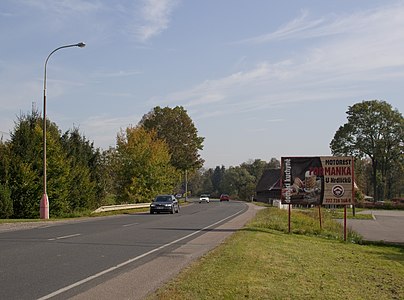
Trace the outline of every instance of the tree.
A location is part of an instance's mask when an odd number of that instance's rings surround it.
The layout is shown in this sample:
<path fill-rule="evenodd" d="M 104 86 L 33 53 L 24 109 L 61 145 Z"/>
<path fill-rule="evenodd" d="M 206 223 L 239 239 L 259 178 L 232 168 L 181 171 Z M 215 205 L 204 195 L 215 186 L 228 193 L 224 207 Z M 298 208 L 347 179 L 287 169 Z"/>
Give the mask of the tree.
<path fill-rule="evenodd" d="M 154 130 L 156 131 L 158 137 L 165 140 L 169 148 L 171 156 L 171 164 L 178 170 L 184 171 L 186 170 L 191 171 L 196 170 L 202 167 L 204 161 L 200 156 L 198 151 L 203 149 L 203 144 L 204 138 L 198 136 L 197 130 L 192 120 L 188 115 L 186 110 L 181 106 L 177 106 L 173 108 L 166 107 L 162 108 L 158 106 L 142 117 L 139 125 L 149 131 Z"/>
<path fill-rule="evenodd" d="M 205 193 L 204 188 L 204 183 L 205 177 L 203 176 L 204 172 L 204 168 L 202 168 L 189 173 L 187 173 L 188 183 L 187 189 L 190 194 L 193 195 L 198 195 L 202 193 Z M 185 191 L 185 183 L 181 182 L 182 183 L 178 185 L 177 190 L 178 191 L 183 194 Z M 209 189 L 208 192 L 209 194 L 211 189 Z"/>
<path fill-rule="evenodd" d="M 347 114 L 348 122 L 340 127 L 335 134 L 333 139 L 330 144 L 333 155 L 352 155 L 358 158 L 369 157 L 372 164 L 372 175 L 373 195 L 375 199 L 383 199 L 386 195 L 390 193 L 389 188 L 392 184 L 388 181 L 395 180 L 390 175 L 393 168 L 398 165 L 402 166 L 403 160 L 404 134 L 404 120 L 400 112 L 392 109 L 391 105 L 384 101 L 374 100 L 361 102 L 349 107 Z"/>
<path fill-rule="evenodd" d="M 354 166 L 355 172 L 355 182 L 357 185 L 360 191 L 366 195 L 371 195 L 373 190 L 372 179 L 372 164 L 370 159 L 368 158 L 364 158 L 362 159 L 356 159 L 355 162 Z"/>
<path fill-rule="evenodd" d="M 214 190 L 212 182 L 212 177 L 213 171 L 211 168 L 207 170 L 202 174 L 202 180 L 203 180 L 201 188 L 199 192 L 202 193 L 206 193 L 211 194 L 215 191 Z"/>
<path fill-rule="evenodd" d="M 223 193 L 223 191 L 221 187 L 222 183 L 224 177 L 226 172 L 226 168 L 222 165 L 221 167 L 217 166 L 216 167 L 213 172 L 211 179 L 211 181 L 213 189 L 213 193 L 218 196 Z"/>
<path fill-rule="evenodd" d="M 33 111 L 32 114 L 20 116 L 11 135 L 10 148 L 10 156 L 12 159 L 9 168 L 9 187 L 13 204 L 13 216 L 17 218 L 35 218 L 39 216 L 39 203 L 42 195 L 43 161 L 43 141 L 42 120 L 37 111 Z M 50 211 L 55 216 L 61 215 L 69 211 L 68 195 L 69 191 L 67 184 L 69 176 L 69 168 L 66 156 L 62 148 L 60 141 L 60 133 L 56 125 L 47 120 L 47 146 L 48 154 L 47 159 L 48 181 L 48 191 Z"/>
<path fill-rule="evenodd" d="M 13 214 L 13 204 L 11 198 L 11 193 L 8 187 L 9 186 L 4 185 L 0 183 L 0 218 L 2 219 L 11 217 Z"/>
<path fill-rule="evenodd" d="M 117 157 L 115 148 L 111 147 L 108 149 L 101 152 L 99 158 L 96 169 L 97 194 L 100 200 L 99 205 L 109 205 L 115 203 L 115 178 L 116 176 L 115 171 L 117 163 Z"/>
<path fill-rule="evenodd" d="M 73 128 L 72 130 L 68 130 L 61 138 L 62 144 L 65 152 L 70 163 L 71 170 L 70 174 L 69 193 L 70 204 L 73 210 L 92 209 L 101 204 L 105 194 L 104 188 L 100 184 L 103 175 L 99 173 L 101 155 L 98 149 L 94 149 L 93 143 L 87 140 L 84 135 L 81 135 L 78 128 Z"/>
<path fill-rule="evenodd" d="M 126 130 L 121 132 L 117 137 L 116 157 L 115 162 L 116 183 L 115 187 L 118 203 L 143 202 L 149 202 L 156 194 L 167 193 L 172 193 L 175 181 L 177 180 L 178 174 L 175 169 L 170 163 L 170 155 L 168 146 L 166 142 L 157 136 L 157 132 L 153 130 L 147 131 L 141 127 L 128 127 Z"/>
<path fill-rule="evenodd" d="M 272 159 L 268 162 L 267 168 L 270 169 L 280 169 L 281 167 L 281 163 L 278 159 L 274 158 L 270 158 Z"/>
<path fill-rule="evenodd" d="M 255 181 L 255 177 L 248 172 L 245 168 L 239 167 L 230 167 L 226 172 L 223 179 L 221 184 L 221 188 L 223 192 L 231 195 L 237 195 L 242 200 L 250 200 L 251 195 L 254 195 L 256 186 Z"/>
<path fill-rule="evenodd" d="M 9 188 L 9 167 L 11 162 L 11 158 L 9 152 L 9 144 L 4 142 L 0 139 L 0 218 L 10 218 L 13 214 L 13 204 L 11 198 L 11 192 Z"/>
<path fill-rule="evenodd" d="M 253 161 L 251 160 L 242 164 L 239 166 L 247 170 L 250 175 L 254 176 L 255 180 L 254 179 L 255 185 L 256 185 L 261 177 L 264 171 L 264 170 L 268 168 L 268 164 L 264 161 L 260 159 L 256 159 Z"/>

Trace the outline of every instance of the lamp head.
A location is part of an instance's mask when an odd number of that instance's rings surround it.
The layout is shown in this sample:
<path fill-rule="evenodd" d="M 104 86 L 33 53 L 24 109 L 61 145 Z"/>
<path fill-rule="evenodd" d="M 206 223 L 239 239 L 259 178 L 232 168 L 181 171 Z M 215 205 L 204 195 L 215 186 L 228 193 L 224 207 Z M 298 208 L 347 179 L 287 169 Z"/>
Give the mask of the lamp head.
<path fill-rule="evenodd" d="M 81 48 L 85 47 L 87 45 L 85 43 L 81 42 L 76 45 L 77 46 Z"/>

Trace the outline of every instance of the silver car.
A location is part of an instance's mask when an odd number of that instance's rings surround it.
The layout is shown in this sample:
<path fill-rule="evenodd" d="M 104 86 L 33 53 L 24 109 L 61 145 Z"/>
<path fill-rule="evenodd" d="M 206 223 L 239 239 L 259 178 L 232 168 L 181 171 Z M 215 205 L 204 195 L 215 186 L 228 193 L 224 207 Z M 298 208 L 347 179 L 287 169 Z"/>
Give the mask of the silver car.
<path fill-rule="evenodd" d="M 150 205 L 150 214 L 154 214 L 156 211 L 157 213 L 164 212 L 168 212 L 172 214 L 175 212 L 178 213 L 180 209 L 178 201 L 173 195 L 158 195 L 153 201 Z"/>

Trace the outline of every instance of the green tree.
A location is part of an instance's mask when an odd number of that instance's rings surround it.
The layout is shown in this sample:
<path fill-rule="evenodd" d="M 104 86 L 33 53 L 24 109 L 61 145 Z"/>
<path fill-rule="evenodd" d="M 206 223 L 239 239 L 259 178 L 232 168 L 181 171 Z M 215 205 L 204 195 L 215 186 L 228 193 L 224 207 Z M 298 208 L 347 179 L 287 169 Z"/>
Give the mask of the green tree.
<path fill-rule="evenodd" d="M 355 159 L 355 163 L 354 167 L 355 171 L 355 182 L 357 185 L 360 191 L 365 195 L 371 195 L 373 190 L 372 179 L 372 164 L 370 159 L 368 158 L 364 158 L 362 159 Z"/>
<path fill-rule="evenodd" d="M 275 158 L 271 158 L 271 159 L 268 163 L 267 168 L 270 169 L 279 169 L 281 168 L 281 164 L 279 160 Z"/>
<path fill-rule="evenodd" d="M 372 100 L 355 104 L 349 107 L 347 113 L 348 122 L 340 127 L 335 134 L 333 139 L 330 144 L 333 155 L 352 155 L 358 158 L 369 157 L 372 164 L 372 175 L 373 195 L 375 199 L 384 199 L 385 196 L 391 194 L 389 189 L 392 185 L 391 180 L 398 180 L 389 174 L 394 166 L 403 164 L 404 131 L 404 120 L 400 112 L 392 109 L 391 105 L 384 101 Z"/>
<path fill-rule="evenodd" d="M 1 141 L 0 139 L 0 183 L 5 184 L 8 182 L 8 172 L 11 161 L 10 150 L 9 143 Z"/>
<path fill-rule="evenodd" d="M 222 188 L 222 182 L 226 172 L 226 168 L 222 165 L 220 168 L 220 166 L 216 166 L 213 172 L 211 177 L 211 181 L 213 189 L 213 194 L 217 196 L 220 196 L 220 194 L 225 193 L 231 193 L 225 189 Z"/>
<path fill-rule="evenodd" d="M 111 147 L 108 149 L 101 152 L 99 158 L 96 169 L 97 193 L 100 201 L 98 205 L 110 205 L 115 204 L 115 183 L 116 177 L 115 171 L 117 164 L 117 157 L 115 148 Z"/>
<path fill-rule="evenodd" d="M 170 157 L 168 145 L 165 141 L 159 138 L 154 130 L 148 131 L 141 127 L 128 127 L 126 131 L 122 131 L 117 137 L 116 158 L 115 166 L 116 178 L 116 190 L 117 200 L 119 203 L 142 202 L 149 202 L 156 194 L 165 193 L 172 193 L 175 182 L 178 177 L 178 173 L 170 163 Z"/>
<path fill-rule="evenodd" d="M 205 179 L 203 175 L 204 169 L 202 168 L 187 174 L 188 178 L 188 185 L 187 189 L 190 193 L 192 195 L 198 195 L 202 193 L 204 193 L 202 189 L 203 189 L 203 183 L 204 179 Z M 176 189 L 181 193 L 185 192 L 185 186 L 186 185 L 182 184 Z"/>
<path fill-rule="evenodd" d="M 184 171 L 186 170 L 191 171 L 196 170 L 202 167 L 204 161 L 200 156 L 198 151 L 203 149 L 203 144 L 204 138 L 199 136 L 196 128 L 192 120 L 188 115 L 186 110 L 181 106 L 177 106 L 173 108 L 166 107 L 162 108 L 158 106 L 142 117 L 144 118 L 138 124 L 147 130 L 155 130 L 159 138 L 163 139 L 167 142 L 171 156 L 171 164 L 178 170 Z"/>
<path fill-rule="evenodd" d="M 256 185 L 261 177 L 264 171 L 264 170 L 268 168 L 268 163 L 260 159 L 256 159 L 254 160 L 250 160 L 247 162 L 241 164 L 240 167 L 246 169 L 248 173 L 254 177 L 255 179 L 254 181 Z"/>
<path fill-rule="evenodd" d="M 11 163 L 9 167 L 9 184 L 11 195 L 13 202 L 13 216 L 17 218 L 35 218 L 39 216 L 39 204 L 42 194 L 41 184 L 42 180 L 42 132 L 40 124 L 40 118 L 38 113 L 34 112 L 30 115 L 20 115 L 14 129 L 14 132 L 11 133 L 10 150 Z"/>
<path fill-rule="evenodd" d="M 212 181 L 213 170 L 212 168 L 208 168 L 210 169 L 204 171 L 202 174 L 202 182 L 201 189 L 199 192 L 199 194 L 206 193 L 208 193 L 214 196 L 214 189 Z"/>
<path fill-rule="evenodd" d="M 84 135 L 81 135 L 78 128 L 74 128 L 66 132 L 61 138 L 63 147 L 67 155 L 70 165 L 71 170 L 70 174 L 69 193 L 70 205 L 73 210 L 92 209 L 99 205 L 105 196 L 103 187 L 99 183 L 102 177 L 99 171 L 101 155 L 98 149 L 94 149 L 93 143 L 87 140 Z"/>
<path fill-rule="evenodd" d="M 9 188 L 9 171 L 10 167 L 11 159 L 9 151 L 9 144 L 4 142 L 0 139 L 0 218 L 10 218 L 13 214 L 13 204 L 11 198 L 11 192 Z"/>
<path fill-rule="evenodd" d="M 9 170 L 9 186 L 13 203 L 14 217 L 21 218 L 35 218 L 39 216 L 39 204 L 42 196 L 43 160 L 42 118 L 35 111 L 28 115 L 21 115 L 16 123 L 14 130 L 11 134 L 10 149 L 10 157 L 12 157 Z M 49 198 L 50 208 L 50 214 L 56 216 L 61 215 L 69 211 L 69 205 L 68 198 L 69 190 L 68 183 L 70 170 L 67 159 L 60 142 L 60 133 L 56 125 L 47 119 L 47 193 Z"/>
<path fill-rule="evenodd" d="M 235 167 L 231 167 L 228 169 L 226 171 L 221 184 L 221 190 L 225 193 L 232 195 L 237 195 L 240 200 L 250 200 L 252 195 L 254 195 L 256 186 L 255 181 L 255 177 L 249 173 L 246 169 L 239 166 Z"/>
<path fill-rule="evenodd" d="M 1 168 L 3 174 L 0 175 L 3 180 L 0 180 L 0 218 L 8 218 L 12 216 L 13 214 L 13 204 L 11 198 L 11 192 L 8 185 L 8 181 L 6 179 L 6 170 L 4 166 L 5 166 L 1 161 L 0 164 L 0 170 Z M 0 154 L 2 158 L 2 160 L 5 160 L 5 151 L 2 151 L 2 142 L 0 142 Z M 5 167 L 8 169 L 8 166 Z"/>
<path fill-rule="evenodd" d="M 0 183 L 0 217 L 1 219 L 5 219 L 11 217 L 13 214 L 13 204 L 11 198 L 11 193 L 8 187 Z"/>

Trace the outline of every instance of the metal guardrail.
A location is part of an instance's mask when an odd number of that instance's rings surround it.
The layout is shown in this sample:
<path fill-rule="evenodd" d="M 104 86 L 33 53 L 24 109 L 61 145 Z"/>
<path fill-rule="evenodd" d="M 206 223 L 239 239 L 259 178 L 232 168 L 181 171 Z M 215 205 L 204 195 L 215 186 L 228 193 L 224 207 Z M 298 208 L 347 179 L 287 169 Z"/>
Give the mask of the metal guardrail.
<path fill-rule="evenodd" d="M 102 212 L 117 210 L 131 209 L 138 208 L 148 208 L 150 205 L 150 203 L 139 203 L 135 204 L 124 204 L 116 205 L 102 206 L 96 209 L 93 213 L 97 213 Z"/>
<path fill-rule="evenodd" d="M 151 203 L 150 202 L 148 203 L 144 203 L 128 204 L 112 205 L 106 206 L 102 206 L 96 209 L 93 213 L 97 213 L 102 212 L 117 210 L 131 209 L 140 208 L 149 208 Z M 195 200 L 198 198 L 195 198 L 189 197 L 188 200 Z"/>

